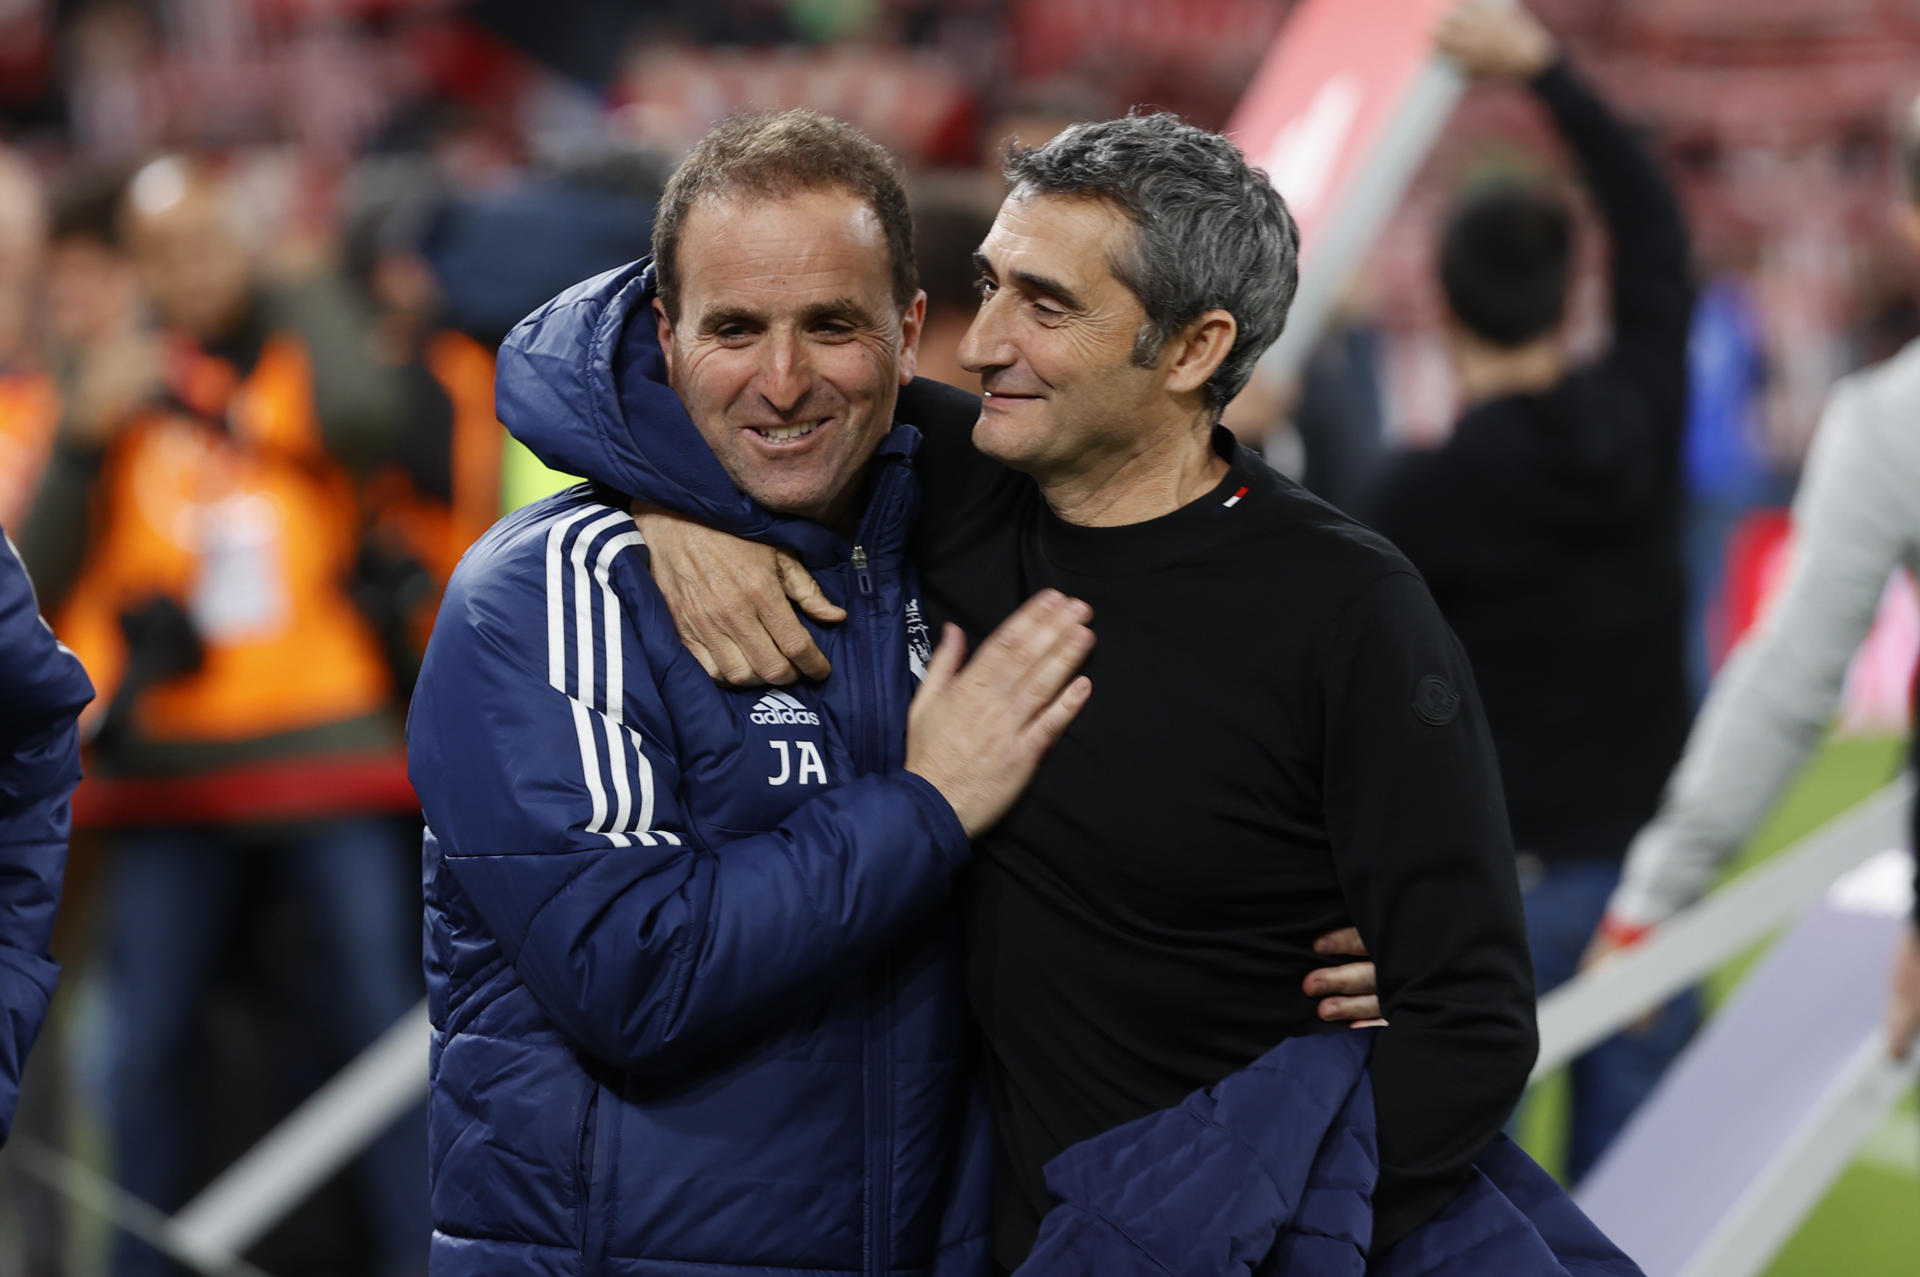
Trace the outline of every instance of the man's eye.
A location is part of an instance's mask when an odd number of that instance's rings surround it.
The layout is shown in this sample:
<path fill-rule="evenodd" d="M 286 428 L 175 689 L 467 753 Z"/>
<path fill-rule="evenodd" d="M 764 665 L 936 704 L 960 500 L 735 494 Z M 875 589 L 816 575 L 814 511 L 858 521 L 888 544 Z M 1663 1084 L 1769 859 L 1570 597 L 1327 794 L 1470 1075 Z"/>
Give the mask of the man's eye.
<path fill-rule="evenodd" d="M 852 325 L 842 322 L 829 322 L 817 325 L 815 331 L 818 335 L 830 340 L 843 340 L 852 336 L 854 331 Z"/>
<path fill-rule="evenodd" d="M 714 330 L 714 337 L 721 342 L 737 343 L 745 340 L 751 336 L 751 331 L 743 325 L 726 325 Z"/>
<path fill-rule="evenodd" d="M 975 278 L 974 285 L 975 291 L 983 300 L 993 295 L 997 288 L 996 282 L 985 276 Z"/>
<path fill-rule="evenodd" d="M 1037 299 L 1031 303 L 1035 311 L 1045 320 L 1052 321 L 1066 318 L 1068 312 L 1054 305 L 1043 300 Z"/>

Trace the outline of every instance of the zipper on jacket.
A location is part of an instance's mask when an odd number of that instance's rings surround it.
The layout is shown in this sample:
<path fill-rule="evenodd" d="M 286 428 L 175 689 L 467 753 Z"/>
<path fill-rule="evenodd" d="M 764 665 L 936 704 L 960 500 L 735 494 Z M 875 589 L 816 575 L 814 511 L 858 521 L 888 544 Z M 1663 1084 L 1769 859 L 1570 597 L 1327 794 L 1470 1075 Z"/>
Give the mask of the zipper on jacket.
<path fill-rule="evenodd" d="M 869 1196 L 867 1255 L 869 1277 L 887 1277 L 891 1267 L 891 1163 L 889 1027 L 886 1021 L 890 980 L 884 955 L 870 965 L 868 980 L 869 1007 L 865 1020 L 865 1091 Z M 869 652 L 859 679 L 863 704 L 859 705 L 861 750 L 857 765 L 866 771 L 881 771 L 887 762 L 882 717 L 884 698 L 879 656 L 884 650 L 877 596 L 865 548 L 856 544 L 851 557 L 858 588 L 854 621 Z"/>
<path fill-rule="evenodd" d="M 869 567 L 867 552 L 863 546 L 855 545 L 852 550 L 851 560 L 860 594 L 870 596 L 874 593 L 874 586 Z"/>

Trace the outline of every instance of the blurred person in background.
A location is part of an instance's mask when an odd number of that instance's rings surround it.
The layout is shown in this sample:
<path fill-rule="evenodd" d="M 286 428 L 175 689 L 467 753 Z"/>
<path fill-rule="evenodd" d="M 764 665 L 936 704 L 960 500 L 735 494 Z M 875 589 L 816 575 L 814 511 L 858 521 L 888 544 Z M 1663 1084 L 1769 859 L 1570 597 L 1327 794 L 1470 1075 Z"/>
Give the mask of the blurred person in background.
<path fill-rule="evenodd" d="M 1734 268 L 1714 273 L 1700 290 L 1690 332 L 1688 352 L 1688 414 L 1684 440 L 1687 484 L 1685 550 L 1688 597 L 1688 683 L 1696 707 L 1704 697 L 1718 656 L 1724 651 L 1716 605 L 1725 587 L 1727 551 L 1741 519 L 1756 507 L 1782 504 L 1772 499 L 1778 482 L 1765 455 L 1762 417 L 1767 366 L 1759 312 L 1747 279 L 1751 271 Z"/>
<path fill-rule="evenodd" d="M 1840 700 L 1849 661 L 1872 625 L 1890 574 L 1900 569 L 1920 575 L 1920 342 L 1915 341 L 1890 360 L 1840 380 L 1828 398 L 1792 509 L 1793 542 L 1785 579 L 1769 608 L 1719 672 L 1655 818 L 1634 838 L 1623 875 L 1593 938 L 1588 960 L 1596 962 L 1634 942 L 1700 897 L 1780 798 L 1821 740 Z M 1887 1025 L 1890 1048 L 1904 1057 L 1920 1027 L 1920 925 L 1919 914 L 1895 953 Z M 1898 139 L 1896 165 L 1904 193 L 1892 215 L 1900 238 L 1920 261 L 1920 100 L 1914 101 Z M 1913 845 L 1920 848 L 1920 809 L 1917 805 Z"/>
<path fill-rule="evenodd" d="M 435 347 L 446 349 L 445 333 L 468 333 L 489 353 L 526 314 L 575 281 L 646 254 L 655 205 L 669 165 L 649 148 L 615 140 L 602 145 L 585 145 L 541 158 L 529 168 L 479 182 L 442 154 L 435 161 L 436 170 L 447 177 L 429 208 L 407 215 L 419 237 L 398 255 L 389 251 L 378 288 L 417 292 L 427 281 L 416 272 L 421 262 L 432 272 Z M 501 506 L 511 510 L 570 485 L 576 479 L 548 470 L 511 436 L 493 435 L 502 455 L 499 481 Z M 455 511 L 476 508 L 481 484 L 456 465 Z M 448 375 L 445 352 L 436 361 L 443 384 L 465 383 Z M 457 440 L 484 439 L 484 432 L 461 430 Z M 480 451 L 456 443 L 457 455 L 470 459 Z"/>
<path fill-rule="evenodd" d="M 959 346 L 978 309 L 977 275 L 970 256 L 991 227 L 999 194 L 987 194 L 971 183 L 965 187 L 946 187 L 936 192 L 922 191 L 914 201 L 913 219 L 916 259 L 927 300 L 918 358 L 919 375 L 978 393 L 980 379 L 959 363 Z"/>
<path fill-rule="evenodd" d="M 61 368 L 62 422 L 21 546 L 48 611 L 104 692 L 92 750 L 100 772 L 147 782 L 142 824 L 114 837 L 108 902 L 112 1140 L 120 1184 L 164 1211 L 180 1207 L 193 1131 L 183 1089 L 196 1067 L 185 1051 L 210 971 L 235 927 L 244 882 L 263 871 L 303 907 L 328 974 L 326 1020 L 343 1052 L 359 1051 L 418 998 L 417 918 L 403 869 L 411 854 L 397 826 L 367 796 L 369 769 L 392 761 L 400 747 L 392 678 L 372 628 L 348 595 L 359 530 L 355 480 L 390 455 L 406 402 L 392 367 L 368 356 L 366 319 L 336 287 L 270 288 L 258 274 L 221 175 L 193 158 L 154 160 L 129 182 L 110 227 L 96 224 L 97 288 L 75 302 Z M 378 1235 L 384 1272 L 419 1272 L 425 1265 L 424 1136 L 419 1111 L 386 1134 L 364 1160 L 366 1209 Z M 170 1271 L 158 1253 L 123 1236 L 113 1262 L 118 1275 Z M 120 240 L 155 321 L 110 285 Z M 60 238 L 75 249 L 88 238 L 79 218 Z M 85 293 L 79 262 L 58 287 Z M 247 816 L 219 823 L 212 812 L 239 806 Z"/>
<path fill-rule="evenodd" d="M 26 158 L 10 150 L 0 149 L 0 525 L 19 528 L 35 482 L 51 447 L 58 416 L 57 397 L 44 368 L 44 345 L 37 330 L 36 317 L 43 293 L 48 213 L 41 180 Z"/>
<path fill-rule="evenodd" d="M 42 357 L 49 376 L 53 426 L 33 475 L 29 498 L 50 490 L 47 509 L 58 510 L 63 500 L 60 472 L 106 445 L 112 433 L 144 403 L 157 374 L 143 297 L 137 273 L 121 246 L 118 221 L 126 174 L 111 169 L 72 174 L 56 188 L 49 222 Z M 68 595 L 82 546 L 78 541 L 60 547 L 60 564 L 29 558 L 44 605 L 55 614 Z M 32 546 L 41 535 L 27 519 L 21 538 Z M 45 535 L 59 534 L 50 524 Z"/>
<path fill-rule="evenodd" d="M 1261 452 L 1270 464 L 1337 508 L 1350 512 L 1363 509 L 1386 461 L 1379 332 L 1369 319 L 1348 306 L 1314 348 L 1299 376 L 1284 379 L 1263 366 L 1256 369 L 1246 388 L 1227 408 L 1222 421 L 1244 445 Z"/>
<path fill-rule="evenodd" d="M 44 301 L 28 385 L 38 385 L 43 401 L 30 418 L 0 421 L 0 431 L 44 421 L 44 434 L 31 456 L 19 450 L 0 460 L 0 482 L 18 484 L 21 518 L 49 460 L 62 410 L 61 384 L 74 385 L 76 351 L 89 345 L 116 346 L 133 337 L 141 316 L 139 288 L 132 266 L 118 249 L 115 222 L 124 173 L 107 168 L 69 173 L 54 186 L 42 295 Z M 74 1065 L 86 1059 L 85 1045 L 57 1028 L 39 1046 L 43 1060 L 22 1100 L 20 1133 L 53 1146 L 60 1143 L 76 1102 L 87 1092 Z M 66 1198 L 23 1176 L 16 1181 L 22 1265 L 31 1275 L 64 1272 L 62 1250 L 67 1220 Z M 101 866 L 91 843 L 76 847 L 67 870 L 61 926 L 70 938 L 87 931 Z M 81 395 L 114 394 L 110 377 L 97 378 Z"/>
<path fill-rule="evenodd" d="M 1405 454 L 1384 477 L 1369 520 L 1415 562 L 1468 652 L 1485 697 L 1521 866 L 1529 940 L 1541 993 L 1569 979 L 1617 881 L 1628 841 L 1653 810 L 1688 727 L 1689 701 L 1684 658 L 1685 598 L 1680 560 L 1681 456 L 1690 301 L 1688 239 L 1676 196 L 1646 150 L 1570 69 L 1555 39 L 1524 10 L 1471 0 L 1442 19 L 1437 46 L 1472 75 L 1528 85 L 1577 157 L 1611 240 L 1613 344 L 1593 367 L 1570 368 L 1565 331 L 1575 223 L 1565 199 L 1542 188 L 1506 185 L 1468 195 L 1450 214 L 1439 249 L 1440 275 L 1449 312 L 1448 348 L 1467 406 L 1450 439 L 1436 451 Z M 1651 1024 L 1608 1040 L 1574 1063 L 1567 1177 L 1579 1182 L 1696 1027 L 1699 1007 L 1691 992 L 1676 999 Z"/>
<path fill-rule="evenodd" d="M 503 433 L 493 409 L 494 355 L 470 337 L 444 325 L 440 280 L 422 252 L 445 199 L 424 161 L 397 159 L 363 164 L 348 197 L 343 252 L 344 273 L 374 318 L 368 336 L 371 358 L 401 378 L 406 407 L 388 460 L 372 468 L 361 484 L 363 531 L 355 579 L 356 600 L 384 640 L 400 700 L 409 696 L 443 588 L 460 556 L 500 515 Z"/>
<path fill-rule="evenodd" d="M 1379 331 L 1365 316 L 1347 311 L 1321 339 L 1305 367 L 1291 421 L 1302 451 L 1301 486 L 1344 511 L 1362 510 L 1380 476 L 1387 456 L 1383 445 L 1384 417 Z"/>

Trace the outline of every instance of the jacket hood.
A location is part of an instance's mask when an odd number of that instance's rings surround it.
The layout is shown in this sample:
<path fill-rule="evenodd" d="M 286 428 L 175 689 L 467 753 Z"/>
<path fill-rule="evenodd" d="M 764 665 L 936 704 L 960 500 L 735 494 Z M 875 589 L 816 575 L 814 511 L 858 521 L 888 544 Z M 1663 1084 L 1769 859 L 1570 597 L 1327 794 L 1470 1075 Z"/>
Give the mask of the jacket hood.
<path fill-rule="evenodd" d="M 771 513 L 738 490 L 670 387 L 654 319 L 655 276 L 650 257 L 591 278 L 562 293 L 521 321 L 508 335 L 499 353 L 495 405 L 502 424 L 546 465 L 686 515 L 730 534 L 787 548 L 812 565 L 845 555 L 844 538 L 808 520 Z M 897 426 L 882 444 L 880 455 L 914 452 L 918 432 Z"/>

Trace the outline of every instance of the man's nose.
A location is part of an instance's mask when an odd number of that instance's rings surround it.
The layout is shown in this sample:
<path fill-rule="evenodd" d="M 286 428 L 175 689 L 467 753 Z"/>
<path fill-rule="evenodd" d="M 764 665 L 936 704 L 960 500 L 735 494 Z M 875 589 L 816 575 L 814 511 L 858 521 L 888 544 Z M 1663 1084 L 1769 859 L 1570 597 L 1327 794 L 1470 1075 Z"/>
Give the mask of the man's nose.
<path fill-rule="evenodd" d="M 978 374 L 989 368 L 1003 366 L 1014 361 L 1008 349 L 1003 293 L 996 293 L 983 299 L 972 322 L 961 340 L 957 354 L 959 362 L 967 371 Z"/>
<path fill-rule="evenodd" d="M 771 335 L 762 347 L 764 354 L 758 378 L 760 392 L 774 411 L 784 415 L 799 407 L 811 383 L 811 373 L 802 344 L 790 335 Z"/>

